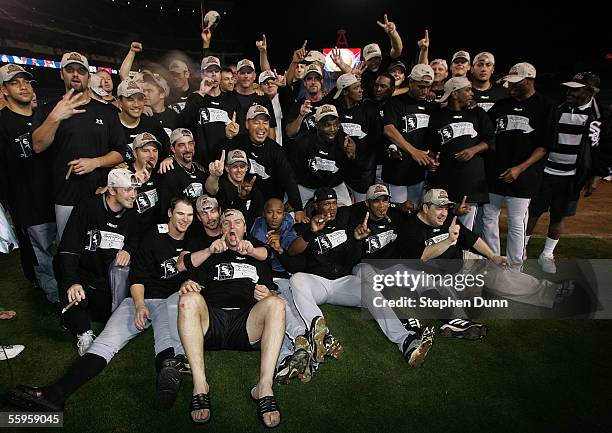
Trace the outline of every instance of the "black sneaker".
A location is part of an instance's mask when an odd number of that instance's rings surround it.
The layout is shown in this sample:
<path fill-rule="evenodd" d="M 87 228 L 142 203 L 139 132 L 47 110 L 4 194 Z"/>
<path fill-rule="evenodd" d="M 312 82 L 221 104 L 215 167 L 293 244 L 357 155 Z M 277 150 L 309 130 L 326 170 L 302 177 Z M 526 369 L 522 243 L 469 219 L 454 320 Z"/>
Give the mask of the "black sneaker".
<path fill-rule="evenodd" d="M 158 374 L 156 392 L 156 407 L 160 410 L 167 410 L 172 407 L 176 399 L 181 384 L 182 378 L 181 374 L 179 370 L 183 363 L 175 358 L 163 360 L 162 367 Z"/>
<path fill-rule="evenodd" d="M 471 320 L 455 318 L 442 325 L 440 330 L 444 336 L 460 338 L 471 340 L 477 340 L 487 335 L 488 331 L 488 327 L 484 324 L 471 321 Z"/>
<path fill-rule="evenodd" d="M 275 377 L 276 381 L 282 384 L 288 384 L 291 378 L 296 378 L 305 383 L 310 381 L 312 377 L 311 360 L 312 362 L 312 351 L 309 342 L 305 336 L 299 336 L 295 339 L 294 346 L 294 353 L 288 356 L 282 361 L 277 370 Z"/>
<path fill-rule="evenodd" d="M 410 367 L 418 368 L 422 365 L 427 355 L 433 344 L 433 340 L 435 332 L 434 326 L 430 327 L 427 327 L 421 332 L 410 335 L 406 338 L 403 344 L 403 354 L 406 361 Z"/>

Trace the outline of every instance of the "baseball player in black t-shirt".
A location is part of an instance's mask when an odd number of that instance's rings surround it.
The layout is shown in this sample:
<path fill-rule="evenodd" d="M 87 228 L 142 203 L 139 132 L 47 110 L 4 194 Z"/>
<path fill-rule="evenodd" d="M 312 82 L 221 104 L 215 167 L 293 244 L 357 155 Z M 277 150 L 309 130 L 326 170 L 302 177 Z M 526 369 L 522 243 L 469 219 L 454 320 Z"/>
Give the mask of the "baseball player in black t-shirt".
<path fill-rule="evenodd" d="M 246 238 L 246 222 L 241 212 L 231 209 L 224 211 L 221 220 L 223 236 L 204 250 L 188 254 L 184 258 L 185 265 L 191 272 L 191 280 L 186 281 L 181 287 L 178 324 L 182 342 L 191 367 L 194 386 L 189 412 L 191 419 L 197 423 L 208 422 L 211 417 L 209 390 L 204 367 L 204 350 L 227 349 L 250 351 L 261 349 L 260 380 L 251 390 L 251 398 L 257 402 L 257 413 L 262 423 L 267 427 L 276 427 L 280 422 L 280 411 L 272 390 L 273 376 L 283 337 L 285 325 L 284 303 L 274 292 L 277 286 L 273 283 L 270 266 L 267 261 L 270 255 L 269 249 L 258 241 Z"/>
<path fill-rule="evenodd" d="M 84 197 L 95 192 L 98 187 L 104 185 L 109 168 L 121 163 L 125 143 L 119 120 L 114 106 L 92 99 L 87 89 L 89 78 L 89 65 L 87 59 L 79 53 L 69 52 L 62 56 L 60 75 L 64 82 L 66 93 L 56 104 L 47 104 L 37 109 L 32 126 L 32 149 L 38 154 L 50 148 L 53 156 L 52 170 L 56 221 L 57 225 L 57 242 L 61 240 L 64 228 L 74 206 Z"/>
<path fill-rule="evenodd" d="M 31 104 L 34 93 L 32 86 L 32 75 L 20 66 L 15 64 L 8 64 L 0 68 L 0 84 L 1 94 L 6 100 L 7 106 L 0 111 L 0 164 L 2 175 L 0 182 L 2 201 L 6 200 L 19 244 L 21 264 L 25 275 L 34 285 L 42 289 L 49 302 L 58 305 L 58 289 L 53 270 L 51 246 L 56 236 L 56 230 L 51 189 L 50 153 L 37 154 L 33 151 L 30 130 L 33 114 Z"/>

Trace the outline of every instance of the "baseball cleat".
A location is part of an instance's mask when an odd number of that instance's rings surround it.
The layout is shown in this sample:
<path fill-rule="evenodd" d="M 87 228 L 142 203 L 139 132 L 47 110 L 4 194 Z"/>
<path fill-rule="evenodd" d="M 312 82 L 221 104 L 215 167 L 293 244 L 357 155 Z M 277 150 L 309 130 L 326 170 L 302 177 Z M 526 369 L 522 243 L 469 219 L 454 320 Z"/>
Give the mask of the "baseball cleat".
<path fill-rule="evenodd" d="M 554 260 L 554 256 L 550 255 L 542 255 L 544 254 L 540 255 L 538 259 L 538 263 L 542 271 L 546 273 L 555 274 L 557 270 L 556 265 Z"/>
<path fill-rule="evenodd" d="M 305 383 L 309 382 L 312 377 L 311 360 L 312 362 L 312 352 L 308 340 L 303 336 L 299 336 L 295 339 L 294 346 L 294 354 L 287 356 L 279 366 L 275 377 L 276 381 L 283 384 L 288 384 L 291 378 L 296 378 Z"/>
<path fill-rule="evenodd" d="M 91 329 L 85 332 L 77 335 L 77 347 L 79 356 L 83 356 L 87 351 L 93 343 L 96 337 Z"/>
<path fill-rule="evenodd" d="M 344 352 L 344 348 L 336 338 L 329 332 L 324 336 L 325 355 L 333 357 L 336 359 L 340 359 Z"/>
<path fill-rule="evenodd" d="M 488 331 L 488 327 L 486 325 L 463 319 L 455 318 L 444 324 L 440 328 L 440 330 L 444 336 L 453 337 L 471 340 L 477 340 L 487 335 Z"/>
<path fill-rule="evenodd" d="M 417 368 L 421 366 L 433 344 L 433 340 L 435 332 L 434 327 L 426 327 L 421 335 L 411 335 L 407 337 L 403 344 L 403 354 L 406 361 L 410 367 Z"/>
<path fill-rule="evenodd" d="M 174 358 L 163 360 L 161 371 L 158 372 L 156 391 L 156 407 L 161 410 L 166 410 L 172 407 L 176 399 L 182 380 L 180 369 L 183 364 L 180 360 Z"/>
<path fill-rule="evenodd" d="M 326 354 L 326 348 L 324 342 L 324 338 L 329 332 L 324 316 L 317 316 L 313 318 L 309 332 L 309 341 L 312 348 L 312 352 L 313 358 L 316 362 L 324 362 L 324 358 Z"/>

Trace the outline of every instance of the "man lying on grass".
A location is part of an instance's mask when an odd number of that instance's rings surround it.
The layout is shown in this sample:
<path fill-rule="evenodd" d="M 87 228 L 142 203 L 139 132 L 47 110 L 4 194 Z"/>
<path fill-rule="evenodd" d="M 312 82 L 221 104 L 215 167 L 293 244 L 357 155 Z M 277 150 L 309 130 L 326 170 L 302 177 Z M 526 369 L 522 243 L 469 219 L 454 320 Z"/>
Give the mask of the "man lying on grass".
<path fill-rule="evenodd" d="M 190 417 L 194 423 L 207 423 L 212 416 L 208 382 L 205 375 L 204 350 L 220 350 L 225 349 L 246 351 L 261 350 L 259 382 L 250 390 L 250 396 L 257 404 L 257 413 L 262 423 L 269 428 L 279 426 L 281 418 L 280 411 L 272 391 L 273 377 L 285 329 L 285 304 L 275 293 L 277 287 L 273 281 L 268 259 L 271 255 L 269 249 L 256 239 L 245 239 L 246 225 L 243 213 L 234 209 L 226 209 L 221 218 L 223 236 L 207 248 L 184 256 L 185 267 L 190 270 L 191 279 L 182 284 L 180 291 L 178 326 L 182 344 L 190 364 L 194 387 L 189 412 Z"/>

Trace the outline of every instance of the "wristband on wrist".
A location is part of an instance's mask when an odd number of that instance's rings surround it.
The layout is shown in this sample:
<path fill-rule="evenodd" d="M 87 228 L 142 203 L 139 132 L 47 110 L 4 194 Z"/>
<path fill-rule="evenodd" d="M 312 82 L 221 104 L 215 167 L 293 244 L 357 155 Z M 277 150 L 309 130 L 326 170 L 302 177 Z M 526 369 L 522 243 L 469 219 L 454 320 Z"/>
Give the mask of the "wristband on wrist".
<path fill-rule="evenodd" d="M 194 267 L 191 258 L 191 254 L 193 253 L 188 253 L 183 256 L 184 265 L 187 271 L 189 271 L 193 269 Z"/>

